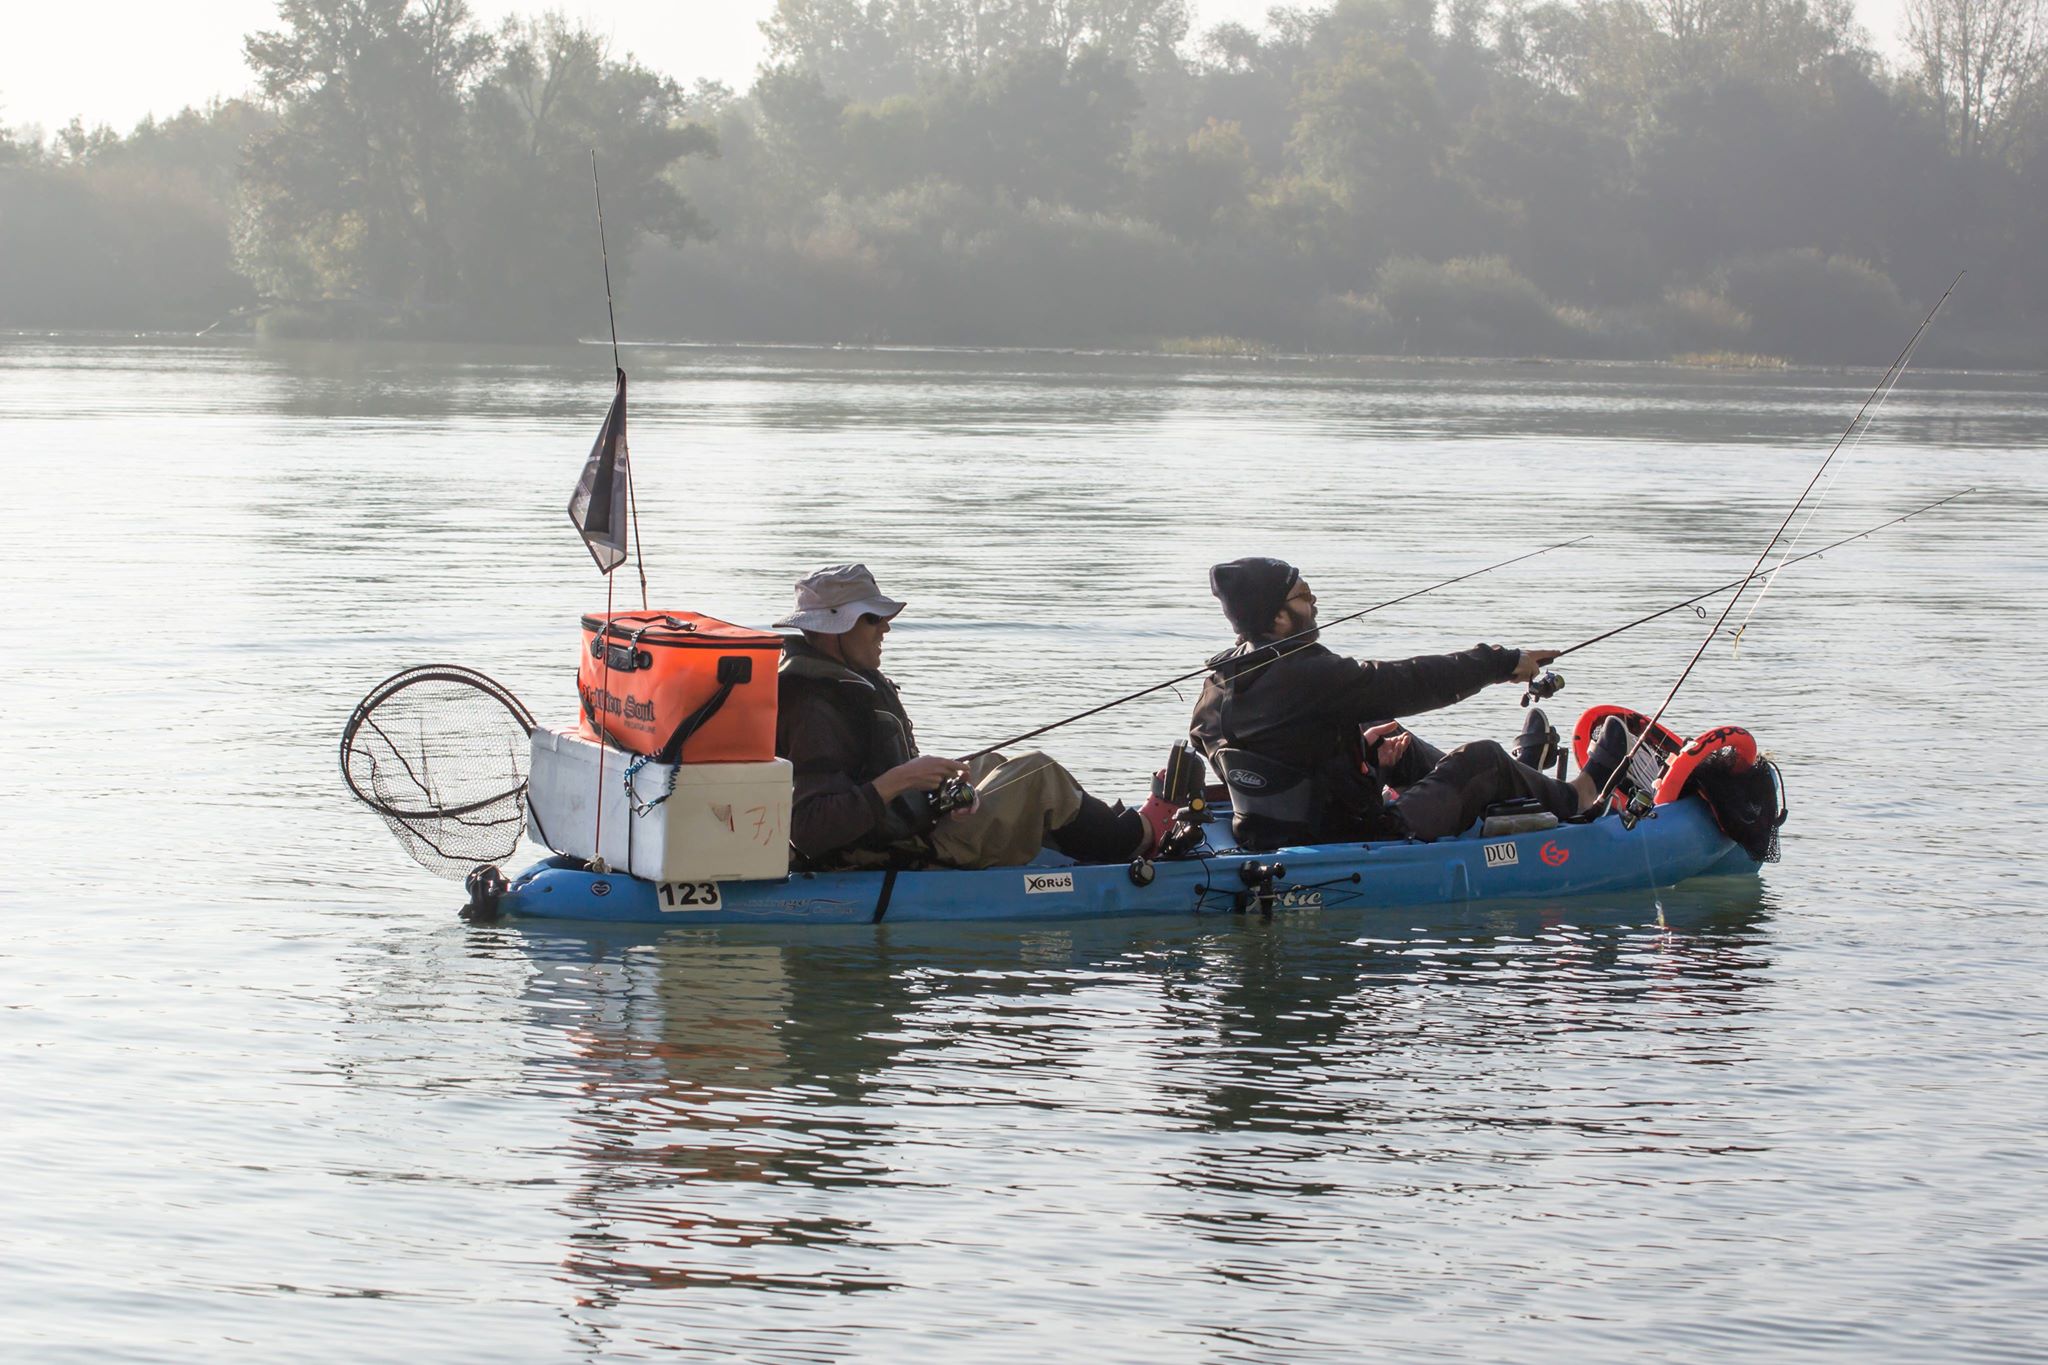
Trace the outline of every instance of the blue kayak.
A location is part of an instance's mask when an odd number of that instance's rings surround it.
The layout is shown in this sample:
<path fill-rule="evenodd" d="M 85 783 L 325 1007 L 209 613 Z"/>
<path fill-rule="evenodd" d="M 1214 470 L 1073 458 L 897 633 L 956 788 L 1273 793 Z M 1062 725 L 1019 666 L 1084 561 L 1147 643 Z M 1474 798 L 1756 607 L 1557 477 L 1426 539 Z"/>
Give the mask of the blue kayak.
<path fill-rule="evenodd" d="M 496 911 L 510 916 L 593 922 L 660 924 L 848 924 L 939 921 L 1048 921 L 1326 907 L 1371 909 L 1594 894 L 1665 887 L 1703 875 L 1754 874 L 1760 865 L 1722 832 L 1703 800 L 1688 795 L 1628 827 L 1615 813 L 1587 822 L 1493 836 L 1474 831 L 1432 843 L 1405 841 L 1311 845 L 1257 853 L 1203 846 L 1184 857 L 1125 865 L 1076 864 L 1049 851 L 1033 865 L 969 871 L 946 869 L 796 873 L 779 880 L 656 883 L 618 873 L 591 873 L 579 860 L 551 857 L 517 876 L 496 897 Z M 1228 840 L 1228 819 L 1211 826 L 1212 837 Z"/>

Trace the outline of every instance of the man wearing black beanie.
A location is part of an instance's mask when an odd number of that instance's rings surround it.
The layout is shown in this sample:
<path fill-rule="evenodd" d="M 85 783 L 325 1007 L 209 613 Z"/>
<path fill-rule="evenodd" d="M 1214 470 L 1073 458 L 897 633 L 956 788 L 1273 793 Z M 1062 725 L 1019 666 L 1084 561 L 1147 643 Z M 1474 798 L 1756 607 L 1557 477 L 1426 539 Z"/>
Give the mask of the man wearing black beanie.
<path fill-rule="evenodd" d="M 1220 600 L 1227 619 L 1241 640 L 1260 637 L 1283 609 L 1291 592 L 1300 581 L 1299 571 L 1294 566 L 1276 558 L 1251 557 L 1214 565 L 1210 572 L 1211 592 Z"/>
<path fill-rule="evenodd" d="M 1530 681 L 1558 650 L 1515 650 L 1485 643 L 1465 651 L 1387 662 L 1346 659 L 1317 643 L 1316 598 L 1295 567 L 1274 558 L 1244 558 L 1217 565 L 1210 570 L 1210 585 L 1238 638 L 1237 646 L 1214 659 L 1191 723 L 1191 739 L 1233 788 L 1234 804 L 1249 806 L 1276 783 L 1303 782 L 1309 791 L 1300 828 L 1286 831 L 1288 841 L 1313 842 L 1406 838 L 1430 841 L 1464 831 L 1494 802 L 1529 796 L 1563 819 L 1591 803 L 1624 754 L 1628 737 L 1618 724 L 1602 731 L 1581 773 L 1567 784 L 1517 762 L 1492 740 L 1466 744 L 1446 755 L 1395 724 L 1399 717 L 1452 705 L 1495 683 Z M 1218 756 L 1225 750 L 1248 757 L 1235 774 Z M 1388 785 L 1404 789 L 1391 804 L 1381 794 Z M 1254 759 L 1260 772 L 1245 776 Z"/>

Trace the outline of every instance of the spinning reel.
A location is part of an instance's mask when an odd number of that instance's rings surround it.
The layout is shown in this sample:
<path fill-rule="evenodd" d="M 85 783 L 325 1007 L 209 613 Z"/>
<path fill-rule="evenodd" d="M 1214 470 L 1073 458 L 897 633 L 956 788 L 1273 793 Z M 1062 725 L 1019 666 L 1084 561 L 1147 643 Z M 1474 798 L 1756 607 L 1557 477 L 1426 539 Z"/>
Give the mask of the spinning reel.
<path fill-rule="evenodd" d="M 970 781 L 964 778 L 953 778 L 947 780 L 926 795 L 930 811 L 935 819 L 972 806 L 978 798 L 976 790 Z"/>
<path fill-rule="evenodd" d="M 1532 681 L 1528 683 L 1520 701 L 1521 707 L 1529 707 L 1535 700 L 1548 700 L 1564 688 L 1566 680 L 1563 675 L 1546 668 L 1541 671 Z"/>
<path fill-rule="evenodd" d="M 1167 764 L 1153 780 L 1153 796 L 1171 802 L 1179 811 L 1160 843 L 1159 855 L 1163 857 L 1183 856 L 1201 843 L 1206 836 L 1203 828 L 1211 818 L 1207 796 L 1207 775 L 1204 762 L 1185 741 L 1176 741 L 1170 749 Z"/>

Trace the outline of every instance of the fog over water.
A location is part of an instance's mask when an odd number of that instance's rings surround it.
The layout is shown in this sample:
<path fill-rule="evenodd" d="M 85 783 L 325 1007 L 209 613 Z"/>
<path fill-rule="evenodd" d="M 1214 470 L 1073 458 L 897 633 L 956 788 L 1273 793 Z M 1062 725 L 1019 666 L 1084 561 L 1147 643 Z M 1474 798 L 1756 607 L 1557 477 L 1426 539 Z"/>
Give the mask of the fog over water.
<path fill-rule="evenodd" d="M 1917 0 L 1911 25 L 1866 28 L 1848 3 L 1647 4 L 1646 0 L 1347 0 L 1260 12 L 1170 0 L 933 0 L 915 5 L 779 5 L 752 16 L 671 9 L 580 14 L 410 1 L 294 0 L 272 12 L 234 9 L 178 40 L 247 69 L 229 93 L 134 120 L 0 118 L 0 330 L 106 330 L 297 339 L 564 343 L 608 333 L 607 284 L 629 338 L 713 343 L 1091 347 L 1202 355 L 1512 356 L 1721 364 L 1879 364 L 1960 272 L 1973 281 L 1921 359 L 1957 368 L 2048 366 L 2048 266 L 2039 232 L 2048 188 L 2048 10 L 2037 0 Z M 600 245 L 592 210 L 601 179 L 612 228 Z"/>
<path fill-rule="evenodd" d="M 275 22 L 275 0 L 211 0 L 208 4 L 176 11 L 144 0 L 88 0 L 64 7 L 30 6 L 9 18 L 10 42 L 0 49 L 0 123 L 60 127 L 74 116 L 124 131 L 146 116 L 167 118 L 186 106 L 243 94 L 252 84 L 238 44 L 244 34 Z M 767 50 L 758 25 L 775 8 L 771 0 L 665 3 L 649 0 L 607 0 L 571 10 L 609 38 L 613 45 L 687 81 L 709 77 L 741 90 L 749 85 Z M 1271 6 L 1263 0 L 1197 0 L 1192 7 L 1198 30 L 1229 21 L 1258 28 Z M 1894 52 L 1901 0 L 1857 0 L 1854 11 L 1881 51 Z M 477 0 L 472 9 L 489 23 L 533 9 L 507 0 Z M 119 41 L 91 48 L 89 61 L 76 40 L 81 29 L 121 35 Z"/>
<path fill-rule="evenodd" d="M 1832 485 L 1807 546 L 1972 484 L 1967 500 L 1787 572 L 1735 656 L 1714 647 L 1671 712 L 1680 729 L 1746 723 L 1784 765 L 1793 808 L 1782 860 L 1756 877 L 1569 902 L 1069 926 L 616 933 L 459 922 L 454 887 L 419 873 L 341 789 L 333 745 L 356 697 L 404 664 L 450 659 L 501 677 L 545 718 L 570 713 L 577 618 L 603 591 L 561 511 L 610 392 L 605 350 L 69 339 L 0 341 L 0 458 L 21 506 L 0 552 L 0 716 L 0 1092 L 8 1097 L 0 1154 L 0 1353 L 11 1359 L 903 1358 L 1267 1361 L 1403 1358 L 2038 1360 L 2047 1325 L 2042 807 L 2048 396 L 2040 377 L 1913 370 Z M 1384 361 L 1232 362 L 1073 354 L 629 347 L 639 504 L 656 602 L 764 625 L 805 569 L 852 557 L 909 603 L 886 654 L 928 746 L 952 752 L 1190 666 L 1226 641 L 1202 575 L 1217 558 L 1271 552 L 1303 565 L 1331 615 L 1577 532 L 1593 540 L 1332 632 L 1333 648 L 1387 656 L 1474 642 L 1564 645 L 1743 572 L 1875 379 L 1876 372 Z M 1575 657 L 1554 711 L 1658 699 L 1706 626 L 1684 612 Z M 1047 738 L 1096 791 L 1136 797 L 1193 702 L 1170 694 Z M 1505 687 L 1416 725 L 1438 741 L 1511 736 L 1522 714 Z"/>

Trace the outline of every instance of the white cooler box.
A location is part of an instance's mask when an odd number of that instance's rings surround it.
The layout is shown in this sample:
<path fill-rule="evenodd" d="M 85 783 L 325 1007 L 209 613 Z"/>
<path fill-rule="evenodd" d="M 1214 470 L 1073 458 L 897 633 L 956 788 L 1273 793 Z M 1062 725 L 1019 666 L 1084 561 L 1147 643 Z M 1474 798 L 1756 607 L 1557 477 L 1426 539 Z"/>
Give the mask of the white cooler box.
<path fill-rule="evenodd" d="M 536 725 L 531 738 L 531 767 L 527 795 L 533 833 L 556 852 L 585 859 L 600 854 L 609 867 L 654 882 L 781 879 L 788 874 L 792 771 L 789 761 L 668 765 L 649 762 L 635 774 L 634 788 L 643 803 L 660 799 L 672 770 L 678 775 L 673 795 L 650 811 L 634 815 L 622 780 L 634 756 L 573 734 Z"/>

